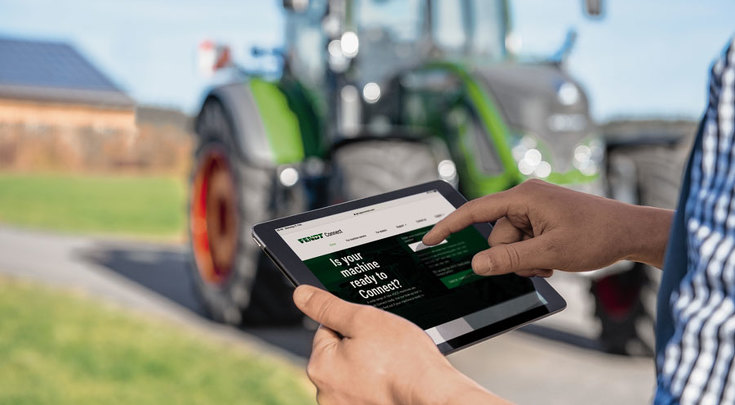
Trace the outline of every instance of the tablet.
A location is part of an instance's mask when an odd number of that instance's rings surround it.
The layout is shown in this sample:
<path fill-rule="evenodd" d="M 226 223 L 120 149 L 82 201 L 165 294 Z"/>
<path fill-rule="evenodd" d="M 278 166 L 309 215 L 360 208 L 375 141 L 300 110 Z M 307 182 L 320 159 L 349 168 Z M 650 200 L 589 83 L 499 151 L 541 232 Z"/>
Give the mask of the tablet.
<path fill-rule="evenodd" d="M 562 310 L 567 304 L 542 278 L 525 278 L 513 274 L 485 277 L 477 275 L 471 270 L 471 259 L 478 252 L 488 248 L 487 240 L 492 228 L 490 224 L 477 224 L 451 235 L 435 247 L 421 244 L 422 237 L 439 221 L 465 202 L 465 198 L 448 183 L 440 181 L 428 183 L 258 224 L 252 228 L 255 241 L 294 285 L 309 284 L 326 290 L 347 301 L 374 306 L 404 317 L 421 327 L 431 337 L 442 353 L 446 354 Z"/>

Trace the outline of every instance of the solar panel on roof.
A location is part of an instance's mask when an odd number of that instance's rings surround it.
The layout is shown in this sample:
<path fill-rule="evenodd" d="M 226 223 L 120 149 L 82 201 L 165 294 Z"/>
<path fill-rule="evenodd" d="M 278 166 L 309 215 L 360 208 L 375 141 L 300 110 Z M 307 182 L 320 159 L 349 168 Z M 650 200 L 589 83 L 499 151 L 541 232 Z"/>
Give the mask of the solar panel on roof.
<path fill-rule="evenodd" d="M 0 39 L 0 83 L 5 84 L 60 87 L 82 89 L 120 91 L 116 86 L 69 45 L 61 43 L 45 42 L 9 39 Z"/>
<path fill-rule="evenodd" d="M 132 100 L 108 78 L 72 47 L 66 43 L 0 38 L 0 96 L 77 102 L 129 106 L 133 104 Z"/>

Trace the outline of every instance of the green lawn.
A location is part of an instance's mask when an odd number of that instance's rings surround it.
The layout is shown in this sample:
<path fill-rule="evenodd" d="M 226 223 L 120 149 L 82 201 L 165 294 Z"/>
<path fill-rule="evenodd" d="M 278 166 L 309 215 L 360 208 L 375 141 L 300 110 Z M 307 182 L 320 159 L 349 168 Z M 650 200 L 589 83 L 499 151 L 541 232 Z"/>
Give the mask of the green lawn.
<path fill-rule="evenodd" d="M 185 228 L 186 186 L 184 181 L 173 177 L 137 176 L 104 176 L 0 173 L 0 222 L 28 227 L 88 233 L 124 234 L 162 238 L 182 237 Z"/>
<path fill-rule="evenodd" d="M 241 346 L 217 342 L 182 327 L 149 319 L 142 320 L 123 310 L 107 306 L 89 298 L 23 282 L 0 278 L 0 404 L 216 404 L 313 404 L 313 394 L 303 373 L 291 366 L 262 354 L 251 353 Z"/>

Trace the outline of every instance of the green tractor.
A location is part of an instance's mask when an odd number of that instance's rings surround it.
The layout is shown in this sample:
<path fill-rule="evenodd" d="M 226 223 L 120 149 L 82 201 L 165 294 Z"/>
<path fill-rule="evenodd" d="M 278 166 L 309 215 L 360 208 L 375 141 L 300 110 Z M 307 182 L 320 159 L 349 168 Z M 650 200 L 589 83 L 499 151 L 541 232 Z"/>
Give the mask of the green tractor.
<path fill-rule="evenodd" d="M 220 64 L 220 81 L 206 92 L 196 123 L 197 146 L 191 186 L 190 223 L 193 278 L 204 303 L 213 319 L 234 324 L 298 322 L 300 316 L 291 303 L 289 286 L 249 237 L 251 225 L 269 219 L 440 178 L 457 186 L 469 199 L 511 188 L 531 177 L 596 194 L 605 195 L 605 146 L 589 116 L 586 96 L 579 84 L 562 69 L 561 59 L 521 64 L 507 45 L 511 45 L 509 5 L 503 0 L 283 0 L 286 11 L 286 44 L 282 50 L 254 50 L 254 54 L 280 59 L 279 72 L 248 72 L 225 62 Z M 598 2 L 587 2 L 588 12 L 599 13 Z"/>

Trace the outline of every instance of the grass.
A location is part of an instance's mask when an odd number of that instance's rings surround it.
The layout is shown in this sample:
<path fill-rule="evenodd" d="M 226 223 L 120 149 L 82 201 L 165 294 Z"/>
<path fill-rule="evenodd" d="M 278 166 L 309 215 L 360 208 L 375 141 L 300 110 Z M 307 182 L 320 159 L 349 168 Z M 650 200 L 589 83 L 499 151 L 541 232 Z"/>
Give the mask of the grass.
<path fill-rule="evenodd" d="M 184 234 L 185 224 L 186 189 L 184 181 L 173 177 L 151 176 L 106 176 L 0 173 L 0 222 L 27 227 L 82 233 L 122 234 L 166 238 L 180 237 Z"/>
<path fill-rule="evenodd" d="M 90 298 L 0 277 L 0 403 L 25 404 L 257 404 L 313 404 L 313 395 L 303 374 L 284 362 L 250 352 L 240 345 L 217 343 L 182 327 L 137 317 L 117 308 L 100 304 Z"/>

